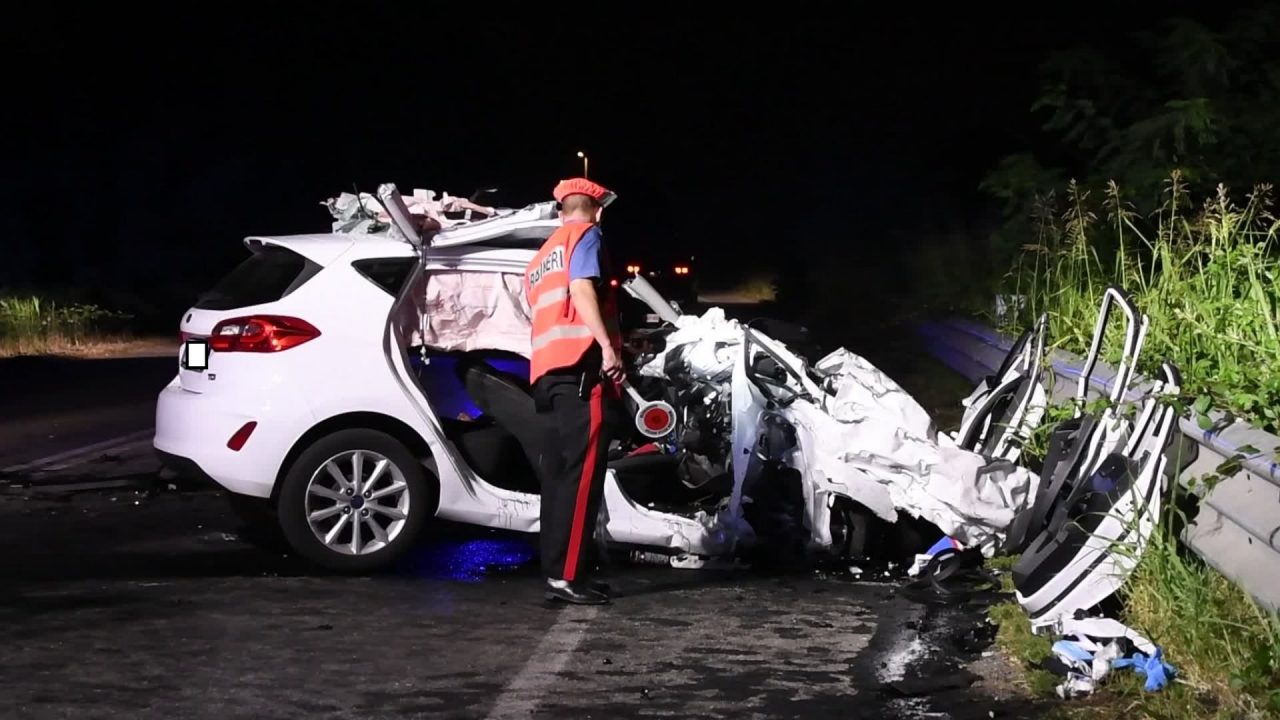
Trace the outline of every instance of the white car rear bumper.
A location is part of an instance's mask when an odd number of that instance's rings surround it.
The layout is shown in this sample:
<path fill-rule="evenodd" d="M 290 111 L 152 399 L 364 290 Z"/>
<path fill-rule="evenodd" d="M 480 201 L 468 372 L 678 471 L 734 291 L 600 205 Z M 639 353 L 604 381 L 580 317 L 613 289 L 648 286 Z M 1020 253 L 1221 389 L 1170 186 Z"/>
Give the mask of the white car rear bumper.
<path fill-rule="evenodd" d="M 283 426 L 281 413 L 272 413 L 272 403 L 264 402 L 246 414 L 242 402 L 234 409 L 225 405 L 216 396 L 184 390 L 176 380 L 161 391 L 157 402 L 154 447 L 160 452 L 194 464 L 223 488 L 235 493 L 264 498 L 270 496 L 285 455 L 297 436 L 292 425 L 303 416 L 309 419 L 310 413 L 295 406 L 287 407 L 289 417 L 295 421 L 290 427 Z M 249 421 L 258 423 L 240 450 L 232 450 L 227 443 Z"/>

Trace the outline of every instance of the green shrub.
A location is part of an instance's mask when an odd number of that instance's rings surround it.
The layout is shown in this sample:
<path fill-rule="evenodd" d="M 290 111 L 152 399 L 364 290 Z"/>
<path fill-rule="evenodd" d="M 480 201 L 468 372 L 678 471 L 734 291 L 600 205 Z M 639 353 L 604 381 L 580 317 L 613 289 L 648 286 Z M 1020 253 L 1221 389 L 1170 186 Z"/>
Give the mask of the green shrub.
<path fill-rule="evenodd" d="M 1183 374 L 1184 389 L 1203 406 L 1218 407 L 1273 433 L 1280 430 L 1280 259 L 1276 238 L 1280 223 L 1271 212 L 1270 187 L 1258 187 L 1242 206 L 1234 203 L 1224 187 L 1199 207 L 1193 207 L 1177 172 L 1171 176 L 1165 204 L 1150 217 L 1140 217 L 1132 211 L 1113 182 L 1101 204 L 1072 184 L 1061 208 L 1049 197 L 1041 197 L 1037 205 L 1034 240 L 1023 247 L 1005 281 L 1004 292 L 1026 297 L 1025 306 L 1003 319 L 1004 330 L 1018 333 L 1042 313 L 1047 313 L 1053 345 L 1082 355 L 1088 349 L 1100 300 L 1107 285 L 1117 284 L 1126 290 L 1151 321 L 1138 369 L 1152 375 L 1162 360 L 1172 361 Z M 1120 343 L 1108 341 L 1113 355 L 1103 358 L 1114 361 Z M 1119 323 L 1111 323 L 1109 341 L 1121 331 Z"/>
<path fill-rule="evenodd" d="M 37 296 L 20 297 L 0 297 L 0 352 L 7 354 L 21 354 L 43 352 L 53 349 L 77 347 L 107 338 L 127 335 L 125 322 L 130 316 L 109 311 L 95 305 L 78 303 L 62 304 L 47 301 Z"/>

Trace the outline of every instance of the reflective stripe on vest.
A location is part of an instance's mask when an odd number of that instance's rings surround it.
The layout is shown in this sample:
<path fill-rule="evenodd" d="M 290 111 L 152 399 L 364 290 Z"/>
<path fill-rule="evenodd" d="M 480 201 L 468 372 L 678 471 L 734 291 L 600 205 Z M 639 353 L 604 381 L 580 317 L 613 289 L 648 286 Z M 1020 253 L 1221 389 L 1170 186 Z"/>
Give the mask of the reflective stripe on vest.
<path fill-rule="evenodd" d="M 590 339 L 594 336 L 588 327 L 584 325 L 561 325 L 552 327 L 533 336 L 531 346 L 534 353 L 545 348 L 553 342 L 566 339 L 576 340 L 585 338 Z"/>
<path fill-rule="evenodd" d="M 589 223 L 570 223 L 558 228 L 548 239 L 527 267 L 525 277 L 525 287 L 532 313 L 530 381 L 534 382 L 546 372 L 576 364 L 595 341 L 590 329 L 579 316 L 571 301 L 569 289 L 569 261 L 578 241 L 593 225 Z M 621 337 L 617 330 L 616 307 L 612 290 L 606 287 L 600 295 L 605 323 L 614 347 L 621 348 Z"/>
<path fill-rule="evenodd" d="M 567 287 L 557 287 L 541 293 L 532 308 L 535 313 L 539 311 L 550 307 L 559 305 L 565 301 L 569 296 L 569 292 Z"/>

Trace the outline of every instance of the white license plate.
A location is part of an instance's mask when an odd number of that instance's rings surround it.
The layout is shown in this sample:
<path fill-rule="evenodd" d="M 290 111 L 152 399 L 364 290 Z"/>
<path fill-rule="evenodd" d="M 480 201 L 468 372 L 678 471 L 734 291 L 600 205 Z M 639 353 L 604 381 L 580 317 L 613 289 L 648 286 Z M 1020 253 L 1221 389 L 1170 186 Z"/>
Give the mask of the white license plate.
<path fill-rule="evenodd" d="M 181 365 L 184 369 L 201 372 L 208 368 L 209 348 L 207 340 L 201 339 L 188 339 L 184 345 L 181 361 Z"/>

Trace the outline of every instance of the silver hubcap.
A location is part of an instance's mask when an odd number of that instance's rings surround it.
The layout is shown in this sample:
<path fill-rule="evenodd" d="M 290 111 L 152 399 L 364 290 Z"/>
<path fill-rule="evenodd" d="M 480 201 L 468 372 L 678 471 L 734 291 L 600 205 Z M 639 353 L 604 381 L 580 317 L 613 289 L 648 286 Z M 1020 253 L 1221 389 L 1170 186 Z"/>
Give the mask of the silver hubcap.
<path fill-rule="evenodd" d="M 352 450 L 335 455 L 320 466 L 309 480 L 304 507 L 311 531 L 330 549 L 343 554 L 360 555 L 376 552 L 392 542 L 402 530 L 408 516 L 410 500 L 407 483 L 401 470 L 385 456 L 369 450 Z"/>

